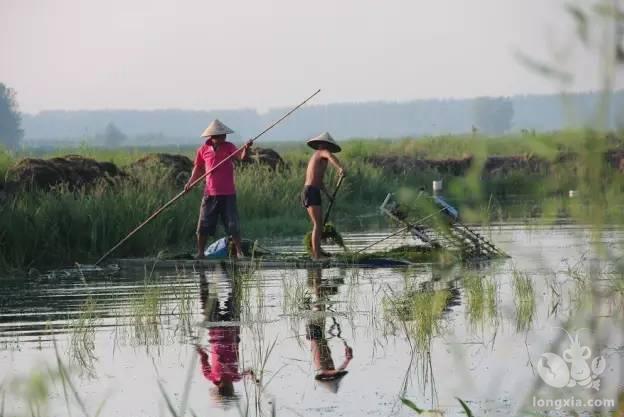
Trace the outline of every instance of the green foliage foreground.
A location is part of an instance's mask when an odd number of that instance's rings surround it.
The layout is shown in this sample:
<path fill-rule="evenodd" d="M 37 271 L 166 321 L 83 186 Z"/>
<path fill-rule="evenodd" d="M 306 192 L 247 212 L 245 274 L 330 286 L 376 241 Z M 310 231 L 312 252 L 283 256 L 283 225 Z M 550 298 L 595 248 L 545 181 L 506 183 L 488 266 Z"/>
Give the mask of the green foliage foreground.
<path fill-rule="evenodd" d="M 340 156 L 347 167 L 347 178 L 338 195 L 333 221 L 340 232 L 388 225 L 382 217 L 373 215 L 388 192 L 402 191 L 406 195 L 415 194 L 421 186 L 429 190 L 432 179 L 445 178 L 445 197 L 458 206 L 465 220 L 481 222 L 505 220 L 511 217 L 539 216 L 549 221 L 563 215 L 588 224 L 597 225 L 622 222 L 624 176 L 605 162 L 605 150 L 621 147 L 621 143 L 590 132 L 573 132 L 533 137 L 509 137 L 496 139 L 463 137 L 392 141 L 347 141 Z M 76 191 L 61 188 L 51 191 L 21 192 L 0 203 L 0 269 L 4 271 L 92 262 L 108 250 L 148 216 L 180 191 L 162 179 L 165 175 L 147 173 L 141 177 L 112 186 L 102 184 Z M 237 175 L 239 209 L 244 237 L 254 239 L 275 236 L 303 236 L 310 226 L 305 210 L 301 207 L 299 198 L 304 176 L 305 162 L 310 154 L 309 150 L 295 148 L 282 153 L 289 166 L 275 172 L 264 166 L 251 166 L 239 169 Z M 181 199 L 131 239 L 113 255 L 122 257 L 153 255 L 164 249 L 190 249 L 193 244 L 201 191 L 199 187 L 190 194 Z M 400 176 L 382 167 L 375 167 L 364 161 L 371 155 L 404 155 L 421 158 L 459 157 L 468 153 L 474 157 L 474 164 L 465 176 L 457 177 L 432 171 L 403 172 Z M 481 173 L 486 156 L 522 154 L 527 152 L 553 162 L 563 152 L 576 152 L 577 158 L 572 162 L 559 164 L 546 174 L 533 174 L 515 170 L 498 176 L 482 178 Z M 121 149 L 117 155 L 107 151 L 100 160 L 123 160 L 128 151 Z M 3 171 L 10 162 L 5 152 L 0 160 Z M 570 199 L 567 192 L 571 189 L 577 190 L 577 197 Z M 329 177 L 326 184 L 335 184 L 335 178 Z M 87 150 L 90 156 L 97 156 L 97 151 Z"/>

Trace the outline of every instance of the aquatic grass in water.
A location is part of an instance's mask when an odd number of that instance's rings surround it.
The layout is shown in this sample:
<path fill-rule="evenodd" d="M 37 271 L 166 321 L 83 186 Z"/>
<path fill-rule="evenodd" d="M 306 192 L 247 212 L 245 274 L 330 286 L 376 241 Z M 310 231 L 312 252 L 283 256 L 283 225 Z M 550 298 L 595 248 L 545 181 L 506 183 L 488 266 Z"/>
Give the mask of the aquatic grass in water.
<path fill-rule="evenodd" d="M 282 274 L 282 287 L 283 297 L 282 306 L 284 313 L 297 317 L 302 310 L 308 310 L 311 302 L 311 295 L 307 287 L 299 278 L 286 273 Z"/>
<path fill-rule="evenodd" d="M 161 329 L 162 325 L 161 316 L 163 306 L 162 297 L 162 292 L 160 287 L 146 279 L 143 287 L 137 290 L 130 303 L 130 317 L 131 339 L 136 345 L 145 346 L 148 351 L 151 346 L 158 346 L 161 342 Z"/>
<path fill-rule="evenodd" d="M 176 279 L 172 286 L 172 291 L 174 304 L 172 313 L 176 316 L 176 326 L 175 333 L 180 333 L 181 339 L 182 341 L 186 337 L 193 336 L 193 325 L 192 320 L 196 307 L 196 298 L 193 294 L 198 290 L 197 286 L 191 286 L 182 281 L 184 274 L 177 270 Z"/>
<path fill-rule="evenodd" d="M 497 282 L 490 277 L 475 275 L 469 275 L 463 280 L 463 285 L 466 296 L 466 310 L 470 323 L 474 326 L 480 325 L 482 327 L 487 323 L 491 324 L 495 326 L 498 322 L 498 287 Z"/>
<path fill-rule="evenodd" d="M 244 384 L 246 399 L 246 407 L 241 414 L 246 416 L 251 415 L 261 416 L 265 414 L 265 405 L 262 400 L 269 395 L 267 389 L 274 377 L 280 372 L 281 368 L 276 371 L 273 371 L 267 368 L 268 361 L 275 347 L 278 340 L 277 338 L 271 342 L 267 341 L 260 325 L 256 324 L 251 326 L 253 345 L 250 349 L 252 353 L 250 360 L 251 368 L 253 372 L 252 378 L 253 392 L 249 392 L 247 383 Z M 274 416 L 275 410 L 275 398 L 271 398 L 271 411 Z M 240 364 L 244 364 L 247 358 L 245 356 Z M 253 404 L 249 401 L 250 397 L 254 399 Z M 253 414 L 250 414 L 252 406 Z"/>
<path fill-rule="evenodd" d="M 513 280 L 513 289 L 514 301 L 516 309 L 516 331 L 526 331 L 530 330 L 533 322 L 536 308 L 536 303 L 533 283 L 530 277 L 525 273 L 514 269 L 512 272 Z"/>
<path fill-rule="evenodd" d="M 71 330 L 71 337 L 69 347 L 69 355 L 73 362 L 75 363 L 90 376 L 94 376 L 94 362 L 98 359 L 95 355 L 95 330 L 97 323 L 97 316 L 95 312 L 97 306 L 96 302 L 90 295 L 81 306 L 78 317 L 70 324 Z"/>
<path fill-rule="evenodd" d="M 401 326 L 403 326 L 408 335 L 414 342 L 414 346 L 417 351 L 426 351 L 430 343 L 432 338 L 440 334 L 443 328 L 441 322 L 449 300 L 451 296 L 447 289 L 435 291 L 423 290 L 408 290 L 401 294 L 395 294 L 392 290 L 384 296 L 383 304 L 385 313 L 384 318 L 390 321 L 398 321 Z"/>

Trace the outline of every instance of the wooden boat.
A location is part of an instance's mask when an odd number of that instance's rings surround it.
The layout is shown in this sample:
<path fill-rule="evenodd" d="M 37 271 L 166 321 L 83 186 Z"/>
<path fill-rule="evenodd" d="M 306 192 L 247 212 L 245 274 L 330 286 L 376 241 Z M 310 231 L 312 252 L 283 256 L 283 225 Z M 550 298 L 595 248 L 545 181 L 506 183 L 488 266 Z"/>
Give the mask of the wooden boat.
<path fill-rule="evenodd" d="M 341 267 L 364 268 L 388 268 L 405 267 L 420 263 L 438 262 L 449 263 L 457 260 L 453 255 L 441 249 L 434 249 L 422 246 L 402 246 L 394 249 L 378 252 L 357 254 L 351 253 L 337 253 L 322 261 L 315 261 L 303 254 L 280 254 L 263 252 L 258 256 L 248 257 L 241 259 L 223 256 L 194 259 L 188 254 L 169 257 L 125 258 L 119 258 L 111 261 L 122 269 L 152 268 L 161 269 L 184 269 L 188 270 L 206 268 L 225 262 L 242 267 L 255 268 L 326 268 Z"/>
<path fill-rule="evenodd" d="M 289 268 L 294 269 L 345 267 L 356 268 L 385 268 L 408 267 L 416 263 L 403 259 L 374 257 L 361 259 L 342 257 L 334 257 L 321 261 L 315 261 L 307 257 L 300 256 L 280 257 L 263 256 L 265 257 L 237 259 L 233 258 L 174 259 L 150 258 L 119 258 L 111 261 L 121 269 L 137 269 L 180 270 L 198 270 L 212 267 L 217 264 L 228 263 L 239 267 L 253 269 Z"/>

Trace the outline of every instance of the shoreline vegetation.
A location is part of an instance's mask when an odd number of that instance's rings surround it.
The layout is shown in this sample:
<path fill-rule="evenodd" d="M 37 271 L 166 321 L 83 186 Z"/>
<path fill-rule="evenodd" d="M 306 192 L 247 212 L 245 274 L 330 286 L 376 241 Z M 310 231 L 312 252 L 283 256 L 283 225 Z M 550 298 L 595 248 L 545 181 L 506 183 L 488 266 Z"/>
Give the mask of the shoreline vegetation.
<path fill-rule="evenodd" d="M 347 167 L 347 178 L 337 198 L 333 220 L 340 232 L 389 227 L 387 220 L 374 214 L 388 192 L 400 193 L 409 201 L 421 188 L 429 193 L 433 179 L 444 179 L 444 196 L 458 207 L 465 221 L 484 224 L 533 217 L 548 221 L 562 217 L 593 224 L 620 223 L 624 200 L 624 140 L 617 134 L 589 131 L 562 132 L 496 137 L 462 136 L 340 141 L 344 151 L 338 155 Z M 156 151 L 193 157 L 195 148 L 83 148 L 61 149 L 42 155 L 27 149 L 14 154 L 0 150 L 0 271 L 7 272 L 92 262 L 109 249 L 154 211 L 182 190 L 178 173 L 172 176 L 171 168 L 164 165 L 132 165 L 138 160 Z M 310 152 L 303 144 L 266 142 L 257 144 L 273 148 L 284 161 L 277 165 L 250 163 L 237 167 L 236 177 L 239 208 L 244 237 L 251 239 L 304 235 L 311 226 L 299 202 L 306 162 Z M 198 186 L 131 239 L 112 256 L 121 257 L 154 255 L 162 251 L 191 250 L 202 188 Z M 70 154 L 114 164 L 123 175 L 76 186 L 61 184 L 45 189 L 25 186 L 24 181 L 11 183 L 11 168 L 25 157 L 51 158 Z M 333 186 L 336 178 L 330 177 L 327 184 Z"/>

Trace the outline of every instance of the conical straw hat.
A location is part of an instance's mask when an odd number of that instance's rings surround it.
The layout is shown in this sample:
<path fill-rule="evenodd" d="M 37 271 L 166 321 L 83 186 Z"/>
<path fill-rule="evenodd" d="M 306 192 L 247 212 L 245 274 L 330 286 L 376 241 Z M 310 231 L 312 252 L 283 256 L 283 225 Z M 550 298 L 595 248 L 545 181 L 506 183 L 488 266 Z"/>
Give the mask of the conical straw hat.
<path fill-rule="evenodd" d="M 320 144 L 326 144 L 328 150 L 333 153 L 337 153 L 341 151 L 341 147 L 337 144 L 328 132 L 325 132 L 320 135 L 308 140 L 307 145 L 314 149 L 318 149 Z"/>
<path fill-rule="evenodd" d="M 225 135 L 234 133 L 235 132 L 217 119 L 213 120 L 209 126 L 205 129 L 201 136 L 202 137 L 206 137 L 218 135 Z"/>
<path fill-rule="evenodd" d="M 349 371 L 342 370 L 331 376 L 325 377 L 319 376 L 315 376 L 315 379 L 319 385 L 323 387 L 333 393 L 337 393 L 342 379 Z"/>

